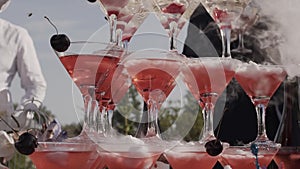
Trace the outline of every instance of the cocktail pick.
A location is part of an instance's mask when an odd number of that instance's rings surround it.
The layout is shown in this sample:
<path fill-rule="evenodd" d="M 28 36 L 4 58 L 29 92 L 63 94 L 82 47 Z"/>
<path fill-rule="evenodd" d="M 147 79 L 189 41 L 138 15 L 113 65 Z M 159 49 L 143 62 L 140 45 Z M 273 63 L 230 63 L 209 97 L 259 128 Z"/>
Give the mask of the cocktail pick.
<path fill-rule="evenodd" d="M 256 144 L 252 143 L 250 149 L 251 147 L 251 151 L 252 153 L 255 157 L 256 163 L 255 161 L 256 165 L 256 169 L 260 169 L 259 163 L 258 160 L 258 146 Z"/>

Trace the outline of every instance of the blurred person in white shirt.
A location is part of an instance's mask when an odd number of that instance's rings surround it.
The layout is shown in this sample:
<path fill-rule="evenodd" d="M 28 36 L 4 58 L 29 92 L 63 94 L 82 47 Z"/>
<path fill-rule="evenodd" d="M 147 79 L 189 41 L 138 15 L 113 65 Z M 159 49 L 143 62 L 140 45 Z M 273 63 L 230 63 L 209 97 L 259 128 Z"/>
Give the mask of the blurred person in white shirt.
<path fill-rule="evenodd" d="M 33 41 L 26 29 L 0 18 L 0 118 L 0 130 L 10 131 L 12 130 L 5 122 L 9 123 L 13 128 L 20 129 L 25 125 L 26 118 L 30 118 L 26 110 L 27 109 L 37 109 L 41 104 L 44 99 L 46 91 L 46 82 L 42 73 L 39 61 L 36 52 Z M 21 88 L 24 89 L 25 93 L 22 98 L 17 109 L 24 110 L 14 114 L 13 101 L 9 89 L 16 73 L 20 78 Z M 9 4 L 11 0 L 0 0 L 0 13 L 4 11 Z M 30 102 L 30 106 L 26 105 Z"/>

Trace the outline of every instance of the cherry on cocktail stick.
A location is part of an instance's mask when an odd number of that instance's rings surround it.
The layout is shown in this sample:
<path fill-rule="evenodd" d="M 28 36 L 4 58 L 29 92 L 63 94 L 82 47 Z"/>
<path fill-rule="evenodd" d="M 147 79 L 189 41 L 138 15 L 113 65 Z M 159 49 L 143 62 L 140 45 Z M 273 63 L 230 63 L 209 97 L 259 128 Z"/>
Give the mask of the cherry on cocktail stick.
<path fill-rule="evenodd" d="M 28 155 L 32 154 L 35 150 L 35 149 L 38 145 L 38 143 L 37 138 L 33 135 L 27 132 L 23 133 L 24 134 L 19 135 L 17 130 L 13 129 L 5 120 L 0 117 L 0 121 L 2 121 L 18 136 L 18 140 L 16 141 L 14 145 L 18 152 L 24 155 Z"/>
<path fill-rule="evenodd" d="M 51 47 L 56 51 L 58 52 L 62 52 L 66 51 L 69 47 L 71 42 L 70 41 L 70 40 L 67 35 L 63 34 L 59 34 L 57 28 L 50 20 L 47 16 L 44 16 L 45 20 L 46 18 L 50 24 L 55 28 L 56 32 L 56 34 L 51 37 L 50 40 Z"/>

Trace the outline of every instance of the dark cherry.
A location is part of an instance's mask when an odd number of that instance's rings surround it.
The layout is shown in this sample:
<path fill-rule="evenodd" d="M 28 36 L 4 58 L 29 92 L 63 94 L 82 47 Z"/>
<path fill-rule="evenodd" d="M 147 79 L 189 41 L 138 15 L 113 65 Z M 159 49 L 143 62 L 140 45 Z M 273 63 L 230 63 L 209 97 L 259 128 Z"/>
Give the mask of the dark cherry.
<path fill-rule="evenodd" d="M 63 52 L 67 50 L 69 48 L 70 44 L 70 40 L 67 35 L 63 34 L 57 34 L 53 35 L 50 39 L 50 42 L 51 46 L 55 51 L 59 52 Z"/>
<path fill-rule="evenodd" d="M 24 155 L 29 155 L 33 153 L 34 153 L 35 149 L 38 145 L 38 143 L 37 138 L 33 135 L 27 132 L 23 133 L 23 134 L 19 136 L 19 138 L 17 142 L 15 142 L 15 147 L 19 153 L 23 154 Z"/>
<path fill-rule="evenodd" d="M 211 156 L 216 156 L 220 154 L 223 150 L 223 147 L 221 141 L 217 139 L 209 141 L 205 144 L 206 152 Z"/>
<path fill-rule="evenodd" d="M 53 49 L 58 52 L 62 52 L 66 51 L 69 47 L 71 42 L 70 41 L 70 40 L 67 35 L 63 34 L 59 34 L 58 31 L 57 27 L 55 26 L 47 16 L 44 16 L 45 19 L 55 28 L 56 34 L 51 37 L 50 40 L 50 44 Z"/>
<path fill-rule="evenodd" d="M 87 0 L 92 3 L 93 3 L 97 1 L 98 0 Z"/>

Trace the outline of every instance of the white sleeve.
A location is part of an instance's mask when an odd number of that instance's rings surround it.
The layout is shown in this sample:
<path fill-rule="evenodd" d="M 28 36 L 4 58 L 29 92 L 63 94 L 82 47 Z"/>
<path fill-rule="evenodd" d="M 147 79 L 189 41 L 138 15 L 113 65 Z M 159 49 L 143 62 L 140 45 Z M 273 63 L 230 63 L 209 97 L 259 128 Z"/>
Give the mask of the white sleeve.
<path fill-rule="evenodd" d="M 33 42 L 30 36 L 26 30 L 25 29 L 20 32 L 19 38 L 18 36 L 19 44 L 18 42 L 17 63 L 17 70 L 20 77 L 21 83 L 21 89 L 22 87 L 25 91 L 25 95 L 22 97 L 21 101 L 21 105 L 27 101 L 32 99 L 33 98 L 42 102 L 44 99 L 46 91 L 46 82 L 42 73 L 41 69 L 34 46 Z M 39 102 L 36 106 L 40 106 Z"/>

